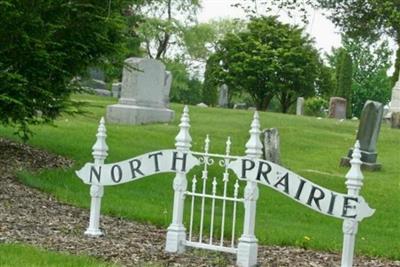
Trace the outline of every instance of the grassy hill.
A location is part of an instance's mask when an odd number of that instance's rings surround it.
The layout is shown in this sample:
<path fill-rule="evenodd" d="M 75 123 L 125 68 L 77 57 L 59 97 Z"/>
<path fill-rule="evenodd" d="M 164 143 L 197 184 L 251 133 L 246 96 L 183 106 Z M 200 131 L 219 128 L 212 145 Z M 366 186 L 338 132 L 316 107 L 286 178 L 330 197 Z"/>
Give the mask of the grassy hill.
<path fill-rule="evenodd" d="M 339 167 L 340 159 L 354 143 L 358 122 L 350 121 L 341 122 L 330 119 L 320 119 L 273 113 L 260 112 L 261 128 L 279 128 L 281 143 L 281 157 L 283 165 L 304 177 L 322 186 L 338 192 L 346 192 L 344 177 L 348 169 Z M 88 102 L 87 115 L 65 116 L 55 122 L 55 126 L 39 126 L 33 127 L 35 135 L 29 142 L 33 145 L 72 158 L 77 162 L 70 170 L 47 170 L 36 174 L 21 172 L 18 177 L 25 183 L 55 195 L 60 200 L 81 207 L 90 208 L 89 186 L 85 185 L 75 176 L 74 171 L 81 168 L 87 161 L 92 161 L 91 148 L 94 143 L 99 119 L 104 116 L 106 105 L 114 103 L 115 99 L 90 96 L 78 96 Z M 378 143 L 378 161 L 384 166 L 381 172 L 364 172 L 364 185 L 361 193 L 371 207 L 376 209 L 375 214 L 361 223 L 357 237 L 357 253 L 400 260 L 400 131 L 391 129 L 387 125 L 383 125 Z M 321 215 L 268 188 L 260 186 L 260 198 L 258 202 L 257 214 L 256 235 L 261 244 L 287 245 L 333 251 L 340 251 L 342 243 L 342 224 L 340 220 Z M 119 186 L 105 188 L 105 195 L 102 202 L 102 212 L 108 214 L 167 227 L 171 221 L 171 213 L 173 193 L 172 186 L 173 174 L 155 176 Z M 211 135 L 211 153 L 223 153 L 227 136 L 232 137 L 232 155 L 244 155 L 244 146 L 249 136 L 248 132 L 253 113 L 251 111 L 190 107 L 191 130 L 193 151 L 202 151 L 203 143 L 206 133 Z M 172 104 L 172 108 L 177 112 L 173 123 L 133 126 L 108 124 L 107 128 L 109 152 L 106 162 L 113 162 L 126 159 L 155 150 L 173 148 L 183 105 Z M 12 129 L 0 128 L 2 136 L 13 138 Z M 242 208 L 238 215 L 238 234 L 241 234 Z M 222 175 L 212 168 L 210 175 Z"/>

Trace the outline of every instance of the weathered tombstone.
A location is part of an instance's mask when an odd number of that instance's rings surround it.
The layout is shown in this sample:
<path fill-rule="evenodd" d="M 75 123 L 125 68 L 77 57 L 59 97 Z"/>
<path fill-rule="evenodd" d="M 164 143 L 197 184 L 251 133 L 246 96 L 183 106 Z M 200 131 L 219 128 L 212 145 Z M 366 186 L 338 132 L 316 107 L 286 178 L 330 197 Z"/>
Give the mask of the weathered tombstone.
<path fill-rule="evenodd" d="M 220 86 L 218 91 L 219 91 L 218 105 L 221 107 L 228 107 L 228 92 L 229 90 L 227 85 L 225 84 L 224 84 Z"/>
<path fill-rule="evenodd" d="M 202 102 L 200 104 L 199 102 L 196 106 L 204 108 L 208 107 L 208 105 Z"/>
<path fill-rule="evenodd" d="M 245 103 L 235 103 L 233 108 L 236 109 L 246 109 L 247 108 L 247 104 Z"/>
<path fill-rule="evenodd" d="M 271 129 L 267 129 L 263 130 L 263 155 L 264 159 L 272 162 L 278 164 L 280 164 L 280 141 L 278 129 L 274 128 L 269 128 Z"/>
<path fill-rule="evenodd" d="M 167 74 L 165 70 L 165 66 L 160 62 L 154 59 L 134 58 L 128 58 L 125 62 L 123 72 L 121 95 L 118 104 L 107 106 L 107 120 L 110 122 L 130 124 L 142 124 L 156 122 L 170 122 L 174 116 L 174 112 L 166 107 L 166 79 Z"/>
<path fill-rule="evenodd" d="M 121 94 L 121 89 L 122 85 L 119 81 L 118 83 L 113 83 L 112 86 L 112 96 L 116 98 L 120 98 Z"/>
<path fill-rule="evenodd" d="M 386 114 L 385 119 L 387 119 L 391 120 L 392 116 L 392 113 L 399 112 L 400 112 L 400 75 L 399 73 L 399 78 L 392 90 L 392 94 L 389 108 L 389 112 Z"/>
<path fill-rule="evenodd" d="M 398 129 L 400 129 L 400 112 L 393 112 L 391 116 L 391 128 Z"/>
<path fill-rule="evenodd" d="M 304 115 L 304 98 L 302 97 L 298 97 L 297 100 L 296 111 L 296 115 Z"/>
<path fill-rule="evenodd" d="M 365 169 L 373 171 L 381 169 L 381 164 L 377 163 L 377 157 L 376 146 L 380 130 L 382 120 L 383 116 L 383 104 L 375 101 L 368 100 L 365 104 L 362 112 L 358 130 L 356 140 L 359 140 L 360 144 L 362 167 Z M 350 166 L 349 160 L 350 161 L 353 150 L 350 149 L 347 157 L 343 157 L 341 161 L 341 166 Z"/>
<path fill-rule="evenodd" d="M 341 119 L 346 119 L 346 103 L 347 103 L 346 99 L 339 97 L 332 97 L 330 98 L 329 109 L 329 113 L 328 117 L 330 118 Z"/>

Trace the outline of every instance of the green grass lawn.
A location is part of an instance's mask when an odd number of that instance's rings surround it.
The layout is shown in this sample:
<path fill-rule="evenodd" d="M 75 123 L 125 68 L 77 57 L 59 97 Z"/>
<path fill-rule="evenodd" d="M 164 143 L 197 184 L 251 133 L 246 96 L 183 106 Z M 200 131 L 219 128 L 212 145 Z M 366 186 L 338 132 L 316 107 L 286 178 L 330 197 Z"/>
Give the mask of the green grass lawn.
<path fill-rule="evenodd" d="M 282 164 L 304 177 L 322 186 L 338 192 L 346 192 L 344 177 L 348 169 L 339 167 L 340 158 L 347 154 L 349 147 L 353 146 L 358 123 L 353 121 L 339 122 L 335 120 L 260 112 L 262 128 L 277 127 L 280 134 Z M 36 174 L 24 172 L 18 176 L 25 183 L 55 195 L 60 200 L 84 208 L 90 207 L 89 188 L 75 176 L 74 171 L 81 168 L 83 164 L 91 160 L 91 148 L 95 141 L 95 136 L 99 119 L 105 114 L 105 106 L 116 101 L 113 99 L 90 96 L 78 97 L 89 101 L 88 114 L 72 117 L 66 115 L 55 122 L 56 127 L 48 126 L 40 126 L 32 127 L 36 135 L 30 140 L 30 144 L 75 159 L 77 164 L 70 170 L 49 170 Z M 361 223 L 357 237 L 357 253 L 400 260 L 400 131 L 391 129 L 383 124 L 378 144 L 378 160 L 383 166 L 382 172 L 364 172 L 364 186 L 361 193 L 372 208 L 376 208 L 376 214 Z M 268 188 L 260 186 L 260 198 L 258 202 L 256 234 L 261 244 L 290 245 L 330 251 L 340 251 L 342 243 L 342 231 L 341 220 L 321 215 Z M 113 187 L 106 187 L 102 205 L 102 212 L 108 214 L 167 227 L 170 223 L 173 193 L 172 186 L 173 174 L 149 177 L 135 182 Z M 249 111 L 222 109 L 190 107 L 191 129 L 193 151 L 201 151 L 205 134 L 211 134 L 211 153 L 223 153 L 226 137 L 231 136 L 233 144 L 232 155 L 243 155 L 253 113 Z M 176 112 L 175 120 L 170 124 L 160 124 L 136 126 L 118 125 L 107 125 L 109 155 L 106 162 L 115 162 L 155 150 L 173 148 L 183 105 L 173 104 L 172 107 Z M 13 139 L 12 129 L 0 128 L 2 135 Z M 242 208 L 238 217 L 238 228 L 240 233 Z M 212 168 L 211 175 L 221 175 Z"/>
<path fill-rule="evenodd" d="M 53 266 L 74 267 L 78 266 L 82 267 L 96 267 L 117 266 L 104 263 L 100 261 L 89 257 L 83 256 L 78 256 L 62 253 L 50 252 L 40 249 L 34 247 L 16 244 L 2 244 L 0 247 L 0 266 L 15 267 L 19 267 L 23 266 L 28 267 L 40 267 L 46 266 L 48 267 Z"/>

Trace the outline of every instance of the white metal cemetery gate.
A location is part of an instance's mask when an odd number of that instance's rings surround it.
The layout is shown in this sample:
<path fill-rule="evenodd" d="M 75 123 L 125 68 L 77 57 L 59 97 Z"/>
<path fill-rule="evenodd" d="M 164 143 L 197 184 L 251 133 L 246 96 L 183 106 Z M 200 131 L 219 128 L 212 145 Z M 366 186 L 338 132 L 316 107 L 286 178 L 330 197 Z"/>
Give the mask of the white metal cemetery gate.
<path fill-rule="evenodd" d="M 359 145 L 356 141 L 351 164 L 351 168 L 346 177 L 347 194 L 337 193 L 319 186 L 276 164 L 260 159 L 262 152 L 262 145 L 260 139 L 260 125 L 257 111 L 251 124 L 250 137 L 246 145 L 246 157 L 231 156 L 231 139 L 227 138 L 225 155 L 209 153 L 210 143 L 209 135 L 205 138 L 204 152 L 191 152 L 190 120 L 187 106 L 185 106 L 180 125 L 180 131 L 176 137 L 175 150 L 164 150 L 152 152 L 124 161 L 111 164 L 104 164 L 108 149 L 105 139 L 106 133 L 104 118 L 100 121 L 96 142 L 93 148 L 94 163 L 88 163 L 76 173 L 85 183 L 90 184 L 91 205 L 89 226 L 85 234 L 98 237 L 103 234 L 99 227 L 101 199 L 105 185 L 115 185 L 132 181 L 157 173 L 170 172 L 176 173 L 173 183 L 174 195 L 172 222 L 168 229 L 166 240 L 166 252 L 183 252 L 187 246 L 233 253 L 237 255 L 237 266 L 255 266 L 257 262 L 257 240 L 254 233 L 255 225 L 256 203 L 259 195 L 258 184 L 265 185 L 320 213 L 343 219 L 343 231 L 344 235 L 342 261 L 342 267 L 352 267 L 355 240 L 358 224 L 363 218 L 371 216 L 374 212 L 359 194 L 362 184 L 362 178 Z M 243 232 L 237 242 L 235 237 L 237 210 L 244 203 Z M 202 170 L 200 178 L 193 175 L 191 188 L 188 188 L 187 174 L 194 166 L 201 166 Z M 209 177 L 209 167 L 218 164 L 223 170 L 222 177 Z M 190 208 L 188 235 L 183 222 L 185 202 L 185 197 Z M 247 183 L 240 198 L 239 179 Z M 200 205 L 199 226 L 195 226 L 196 209 Z M 221 211 L 220 224 L 216 224 L 216 215 Z M 205 202 L 211 202 L 211 210 L 207 211 Z M 231 215 L 231 226 L 227 221 L 227 214 Z M 229 169 L 235 173 L 234 177 L 230 177 Z M 210 220 L 207 225 L 205 218 L 207 214 Z M 225 235 L 230 238 L 224 241 Z M 225 229 L 228 224 L 231 229 Z M 204 234 L 208 229 L 209 235 Z M 223 205 L 219 207 L 215 203 Z"/>

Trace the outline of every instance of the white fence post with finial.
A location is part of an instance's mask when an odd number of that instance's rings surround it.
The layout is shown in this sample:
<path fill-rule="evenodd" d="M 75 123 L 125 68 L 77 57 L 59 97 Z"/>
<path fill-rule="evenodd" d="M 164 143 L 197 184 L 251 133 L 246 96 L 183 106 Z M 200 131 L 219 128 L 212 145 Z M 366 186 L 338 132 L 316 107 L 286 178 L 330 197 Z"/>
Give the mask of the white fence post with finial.
<path fill-rule="evenodd" d="M 255 234 L 256 203 L 259 196 L 258 184 L 254 181 L 248 180 L 244 192 L 244 197 L 245 213 L 244 218 L 243 233 L 239 239 L 237 257 L 237 265 L 241 267 L 257 266 L 257 253 L 258 247 L 257 243 L 258 241 Z M 262 153 L 262 144 L 260 140 L 260 134 L 261 132 L 258 112 L 256 111 L 254 114 L 253 120 L 251 124 L 250 137 L 246 145 L 246 156 L 250 159 L 257 159 L 261 157 Z"/>
<path fill-rule="evenodd" d="M 90 188 L 91 201 L 90 214 L 90 219 L 89 226 L 85 232 L 86 235 L 93 236 L 100 236 L 104 234 L 99 228 L 100 222 L 101 199 L 104 193 L 104 189 L 102 185 L 92 184 Z M 94 158 L 94 165 L 102 165 L 108 154 L 108 147 L 106 143 L 106 132 L 105 121 L 102 116 L 98 127 L 98 131 L 96 135 L 97 139 L 96 142 L 92 148 L 93 151 L 92 154 Z"/>
<path fill-rule="evenodd" d="M 363 175 L 361 171 L 361 165 L 362 163 L 361 158 L 360 145 L 357 139 L 352 155 L 352 159 L 350 160 L 351 168 L 346 175 L 346 184 L 348 191 L 347 196 L 358 198 L 359 192 L 363 184 Z M 355 244 L 355 239 L 358 229 L 358 221 L 354 218 L 348 218 L 343 221 L 343 233 L 344 233 L 342 253 L 341 267 L 351 267 L 353 263 L 354 252 Z"/>
<path fill-rule="evenodd" d="M 185 247 L 184 243 L 186 239 L 186 230 L 183 224 L 184 199 L 187 188 L 187 183 L 186 172 L 176 171 L 176 175 L 173 182 L 174 196 L 173 211 L 172 218 L 172 222 L 168 228 L 166 240 L 166 252 L 176 252 L 180 253 L 185 251 Z M 176 141 L 175 145 L 178 152 L 185 153 L 190 151 L 191 145 L 192 140 L 189 131 L 190 126 L 189 111 L 188 106 L 185 106 L 183 112 L 180 125 L 179 124 L 180 130 L 178 134 L 175 139 Z"/>

